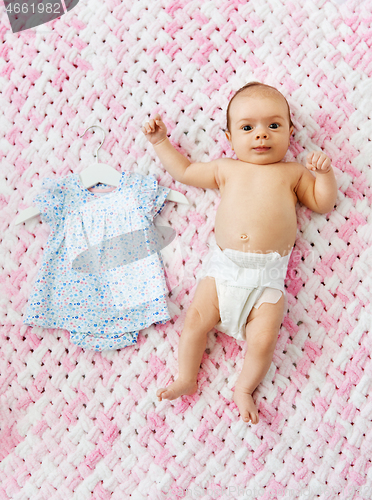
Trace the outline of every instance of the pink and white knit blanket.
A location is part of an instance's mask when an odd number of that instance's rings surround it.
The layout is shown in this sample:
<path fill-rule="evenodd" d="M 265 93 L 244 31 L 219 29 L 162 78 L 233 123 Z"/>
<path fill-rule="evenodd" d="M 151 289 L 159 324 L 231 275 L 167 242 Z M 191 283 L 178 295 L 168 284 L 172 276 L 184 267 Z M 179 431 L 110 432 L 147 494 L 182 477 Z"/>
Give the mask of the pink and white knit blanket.
<path fill-rule="evenodd" d="M 372 0 L 249 0 L 83 0 L 66 15 L 47 24 L 13 35 L 3 3 L 0 7 L 0 260 L 1 264 L 0 289 L 0 500 L 112 499 L 316 499 L 365 500 L 372 498 L 371 298 L 372 106 Z M 195 276 L 212 238 L 219 193 L 178 184 L 164 171 L 139 128 L 153 112 L 161 112 L 174 144 L 193 160 L 201 161 L 231 154 L 224 134 L 226 105 L 233 92 L 252 79 L 274 85 L 289 99 L 296 130 L 287 158 L 303 162 L 307 152 L 320 148 L 331 157 L 339 187 L 336 210 L 322 216 L 298 206 L 298 235 L 286 283 L 289 302 L 271 368 L 254 395 L 261 417 L 257 427 L 243 423 L 232 400 L 232 389 L 243 361 L 244 345 L 215 330 L 211 332 L 199 377 L 199 391 L 193 396 L 158 403 L 155 392 L 177 374 L 177 346 L 185 315 L 195 291 Z M 94 161 L 93 154 L 98 144 L 98 133 L 79 137 L 89 125 L 101 124 L 108 132 L 99 160 L 117 169 L 155 175 L 159 183 L 185 193 L 191 206 L 169 203 L 162 215 L 176 231 L 183 253 L 169 273 L 184 272 L 181 284 L 168 296 L 172 321 L 140 332 L 138 345 L 115 352 L 93 353 L 72 345 L 66 331 L 25 327 L 21 321 L 48 235 L 48 228 L 37 218 L 17 227 L 14 223 L 18 211 L 30 206 L 42 179 L 78 173 Z"/>

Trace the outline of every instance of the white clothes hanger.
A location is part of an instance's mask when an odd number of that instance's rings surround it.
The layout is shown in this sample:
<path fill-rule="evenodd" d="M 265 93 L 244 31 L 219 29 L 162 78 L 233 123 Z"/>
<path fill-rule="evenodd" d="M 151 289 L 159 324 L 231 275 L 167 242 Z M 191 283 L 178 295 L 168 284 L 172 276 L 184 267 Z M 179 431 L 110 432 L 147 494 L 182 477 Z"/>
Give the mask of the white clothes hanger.
<path fill-rule="evenodd" d="M 104 137 L 95 154 L 96 162 L 90 165 L 79 174 L 80 179 L 84 187 L 88 189 L 100 183 L 116 187 L 119 185 L 121 177 L 121 173 L 116 170 L 112 167 L 106 164 L 98 162 L 98 152 L 105 140 L 106 133 L 104 129 L 96 124 L 92 126 L 88 127 L 80 138 L 84 137 L 85 133 L 92 128 L 98 128 L 102 130 L 104 134 Z M 29 207 L 21 212 L 16 219 L 15 224 L 18 225 L 40 214 L 40 211 L 34 207 Z M 167 197 L 167 200 L 180 203 L 189 204 L 187 199 L 181 192 L 170 190 Z"/>

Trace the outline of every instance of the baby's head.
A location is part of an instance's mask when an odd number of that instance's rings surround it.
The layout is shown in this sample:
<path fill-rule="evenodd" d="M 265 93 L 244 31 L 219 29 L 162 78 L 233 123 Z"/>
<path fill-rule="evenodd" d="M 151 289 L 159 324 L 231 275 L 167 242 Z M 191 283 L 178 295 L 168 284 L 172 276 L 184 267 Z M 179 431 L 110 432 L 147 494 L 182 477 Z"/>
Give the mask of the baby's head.
<path fill-rule="evenodd" d="M 290 114 L 290 109 L 287 101 L 283 95 L 275 88 L 271 86 L 258 82 L 250 82 L 239 89 L 234 95 L 231 99 L 228 105 L 227 110 L 227 131 L 230 131 L 231 122 L 230 117 L 230 110 L 233 100 L 243 93 L 252 97 L 263 97 L 283 100 L 287 106 L 288 112 L 289 126 L 292 127 L 293 125 Z"/>
<path fill-rule="evenodd" d="M 226 136 L 239 159 L 251 163 L 264 164 L 275 163 L 282 160 L 289 146 L 290 135 L 293 131 L 293 124 L 291 119 L 289 106 L 287 101 L 281 93 L 273 87 L 257 82 L 251 82 L 238 90 L 230 101 L 227 110 L 227 125 Z"/>

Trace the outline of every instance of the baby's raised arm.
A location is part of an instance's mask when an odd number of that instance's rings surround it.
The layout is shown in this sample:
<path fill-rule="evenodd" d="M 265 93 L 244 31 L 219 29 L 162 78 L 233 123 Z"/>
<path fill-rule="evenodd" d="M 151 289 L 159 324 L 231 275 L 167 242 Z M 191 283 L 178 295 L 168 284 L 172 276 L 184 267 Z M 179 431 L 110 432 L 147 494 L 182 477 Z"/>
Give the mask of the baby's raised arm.
<path fill-rule="evenodd" d="M 307 158 L 307 163 L 300 178 L 295 190 L 299 201 L 312 210 L 318 213 L 329 213 L 334 207 L 337 196 L 337 185 L 333 170 L 329 158 L 323 153 L 318 151 L 309 154 Z M 315 176 L 311 174 L 310 170 L 315 172 Z"/>
<path fill-rule="evenodd" d="M 156 153 L 164 167 L 174 179 L 182 183 L 198 187 L 215 189 L 219 186 L 216 181 L 218 166 L 218 161 L 192 163 L 184 156 L 180 152 L 176 150 L 167 137 L 167 129 L 161 118 L 158 114 L 142 127 L 142 131 L 153 146 Z"/>

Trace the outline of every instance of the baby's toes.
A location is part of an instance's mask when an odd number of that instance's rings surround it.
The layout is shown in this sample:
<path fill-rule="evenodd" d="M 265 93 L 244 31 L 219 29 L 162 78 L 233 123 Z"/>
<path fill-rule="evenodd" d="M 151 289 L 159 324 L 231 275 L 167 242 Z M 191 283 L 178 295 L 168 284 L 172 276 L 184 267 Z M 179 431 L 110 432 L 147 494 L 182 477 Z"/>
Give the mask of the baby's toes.
<path fill-rule="evenodd" d="M 167 389 L 165 388 L 160 388 L 157 392 L 156 394 L 160 402 L 164 397 L 166 400 Z"/>
<path fill-rule="evenodd" d="M 247 410 L 242 412 L 241 417 L 244 422 L 248 422 L 251 421 L 251 417 L 249 411 Z"/>
<path fill-rule="evenodd" d="M 259 420 L 258 413 L 254 412 L 251 412 L 250 415 L 250 419 L 252 423 L 253 424 L 257 424 Z"/>

